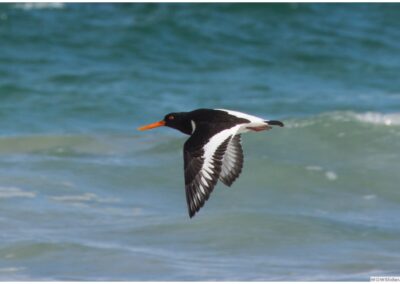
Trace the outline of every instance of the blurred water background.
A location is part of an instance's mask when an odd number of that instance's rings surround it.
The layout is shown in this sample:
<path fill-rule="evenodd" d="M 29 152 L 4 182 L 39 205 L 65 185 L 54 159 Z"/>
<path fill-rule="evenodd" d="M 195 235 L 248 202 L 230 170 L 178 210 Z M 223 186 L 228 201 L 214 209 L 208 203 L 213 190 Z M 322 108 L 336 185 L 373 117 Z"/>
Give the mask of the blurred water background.
<path fill-rule="evenodd" d="M 395 4 L 84 4 L 0 4 L 0 280 L 369 280 L 370 275 L 400 275 L 400 79 L 400 6 Z M 230 189 L 218 184 L 207 204 L 193 220 L 188 218 L 184 191 L 182 147 L 186 137 L 170 128 L 138 133 L 137 126 L 161 119 L 167 112 L 192 110 L 203 107 L 232 109 L 286 122 L 286 128 L 243 136 L 245 163 L 241 177 Z"/>

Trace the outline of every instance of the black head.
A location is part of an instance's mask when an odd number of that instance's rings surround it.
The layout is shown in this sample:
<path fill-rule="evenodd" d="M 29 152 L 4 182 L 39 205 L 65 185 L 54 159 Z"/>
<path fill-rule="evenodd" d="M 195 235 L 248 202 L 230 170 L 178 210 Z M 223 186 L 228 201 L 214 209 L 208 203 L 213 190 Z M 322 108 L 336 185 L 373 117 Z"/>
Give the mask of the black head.
<path fill-rule="evenodd" d="M 190 135 L 192 131 L 192 127 L 190 119 L 187 117 L 187 113 L 185 112 L 182 112 L 178 113 L 170 113 L 165 116 L 163 120 L 138 128 L 140 130 L 146 130 L 162 126 L 167 126 L 178 130 L 186 134 Z"/>
<path fill-rule="evenodd" d="M 190 120 L 187 116 L 187 112 L 182 112 L 178 113 L 170 113 L 168 114 L 164 117 L 165 125 L 166 126 L 176 129 L 186 134 L 191 134 L 192 130 L 192 128 Z"/>

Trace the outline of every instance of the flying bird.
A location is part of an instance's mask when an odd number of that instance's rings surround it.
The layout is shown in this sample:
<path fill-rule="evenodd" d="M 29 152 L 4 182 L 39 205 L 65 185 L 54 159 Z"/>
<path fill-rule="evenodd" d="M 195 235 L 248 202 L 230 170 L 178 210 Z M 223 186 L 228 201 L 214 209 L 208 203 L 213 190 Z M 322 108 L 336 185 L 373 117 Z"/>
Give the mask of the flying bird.
<path fill-rule="evenodd" d="M 243 165 L 243 152 L 241 144 L 241 134 L 251 131 L 257 132 L 271 129 L 273 125 L 282 127 L 285 125 L 281 121 L 273 120 L 267 120 L 251 115 L 236 111 L 221 109 L 199 109 L 187 112 L 168 113 L 163 120 L 138 128 L 140 131 L 156 128 L 156 127 L 165 126 L 176 129 L 190 136 L 184 145 L 184 173 L 187 205 L 190 219 L 196 214 L 208 199 L 218 181 L 218 179 L 226 185 L 231 186 L 241 173 Z"/>

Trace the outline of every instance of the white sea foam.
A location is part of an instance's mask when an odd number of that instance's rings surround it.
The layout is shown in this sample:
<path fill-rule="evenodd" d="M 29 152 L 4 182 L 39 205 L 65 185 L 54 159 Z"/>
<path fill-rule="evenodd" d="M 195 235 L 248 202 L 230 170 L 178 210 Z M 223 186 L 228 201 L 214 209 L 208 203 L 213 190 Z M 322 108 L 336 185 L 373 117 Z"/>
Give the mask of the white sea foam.
<path fill-rule="evenodd" d="M 364 195 L 363 198 L 367 200 L 369 200 L 376 199 L 376 195 L 371 194 L 369 195 Z"/>
<path fill-rule="evenodd" d="M 400 113 L 391 113 L 367 112 L 361 113 L 351 112 L 335 112 L 327 115 L 332 116 L 333 120 L 342 121 L 346 121 L 346 122 L 355 120 L 360 122 L 373 124 L 390 126 L 395 125 L 400 125 Z"/>
<path fill-rule="evenodd" d="M 327 170 L 325 171 L 323 167 L 315 165 L 311 165 L 304 167 L 307 169 L 305 170 L 311 171 L 320 172 L 324 171 L 324 174 L 327 179 L 331 181 L 333 181 L 337 179 L 338 177 L 336 173 L 332 171 Z"/>
<path fill-rule="evenodd" d="M 383 114 L 374 112 L 366 112 L 368 113 L 354 114 L 355 119 L 356 119 L 362 122 L 370 123 L 374 124 L 390 126 L 393 125 L 400 125 L 400 113 Z"/>
<path fill-rule="evenodd" d="M 36 193 L 22 190 L 22 189 L 15 187 L 0 187 L 0 199 L 15 198 L 21 197 L 24 198 L 34 198 L 36 195 Z"/>
<path fill-rule="evenodd" d="M 322 171 L 323 169 L 322 167 L 314 165 L 308 165 L 310 166 L 306 166 L 306 169 L 310 171 Z"/>
<path fill-rule="evenodd" d="M 5 268 L 0 268 L 0 273 L 11 273 L 20 271 L 26 269 L 23 267 L 3 267 Z"/>
<path fill-rule="evenodd" d="M 15 4 L 15 7 L 18 8 L 25 10 L 42 9 L 60 9 L 64 8 L 65 4 L 64 3 L 56 2 L 49 3 L 41 2 L 38 3 L 21 3 Z"/>
<path fill-rule="evenodd" d="M 54 196 L 50 198 L 56 201 L 70 203 L 89 202 L 97 202 L 102 203 L 117 202 L 120 200 L 116 198 L 102 198 L 93 193 L 83 193 L 85 194 L 78 195 L 74 195 Z"/>
<path fill-rule="evenodd" d="M 325 127 L 331 126 L 331 124 L 324 121 L 327 120 L 331 120 L 343 122 L 347 122 L 356 121 L 370 124 L 388 126 L 400 126 L 400 113 L 390 113 L 368 112 L 359 113 L 350 111 L 348 112 L 333 112 L 325 113 L 312 117 L 296 120 L 290 120 L 285 122 L 285 127 L 290 128 L 303 128 L 311 126 L 320 123 Z M 340 132 L 336 135 L 341 138 L 347 134 L 344 132 Z"/>
<path fill-rule="evenodd" d="M 325 175 L 327 179 L 333 181 L 337 179 L 337 174 L 335 172 L 331 171 L 327 171 L 326 170 Z"/>
<path fill-rule="evenodd" d="M 288 128 L 302 128 L 310 126 L 315 124 L 316 123 L 313 118 L 312 120 L 308 120 L 292 121 L 285 122 L 285 127 Z"/>

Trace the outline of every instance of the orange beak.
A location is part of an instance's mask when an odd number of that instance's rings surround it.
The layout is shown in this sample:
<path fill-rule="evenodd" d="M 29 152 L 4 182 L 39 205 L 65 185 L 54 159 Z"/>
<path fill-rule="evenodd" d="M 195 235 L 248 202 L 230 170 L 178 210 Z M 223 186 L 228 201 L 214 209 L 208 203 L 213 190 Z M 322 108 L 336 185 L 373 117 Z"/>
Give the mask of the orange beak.
<path fill-rule="evenodd" d="M 162 126 L 165 126 L 165 121 L 163 120 L 147 125 L 143 126 L 138 128 L 138 130 L 142 131 L 151 129 Z"/>

